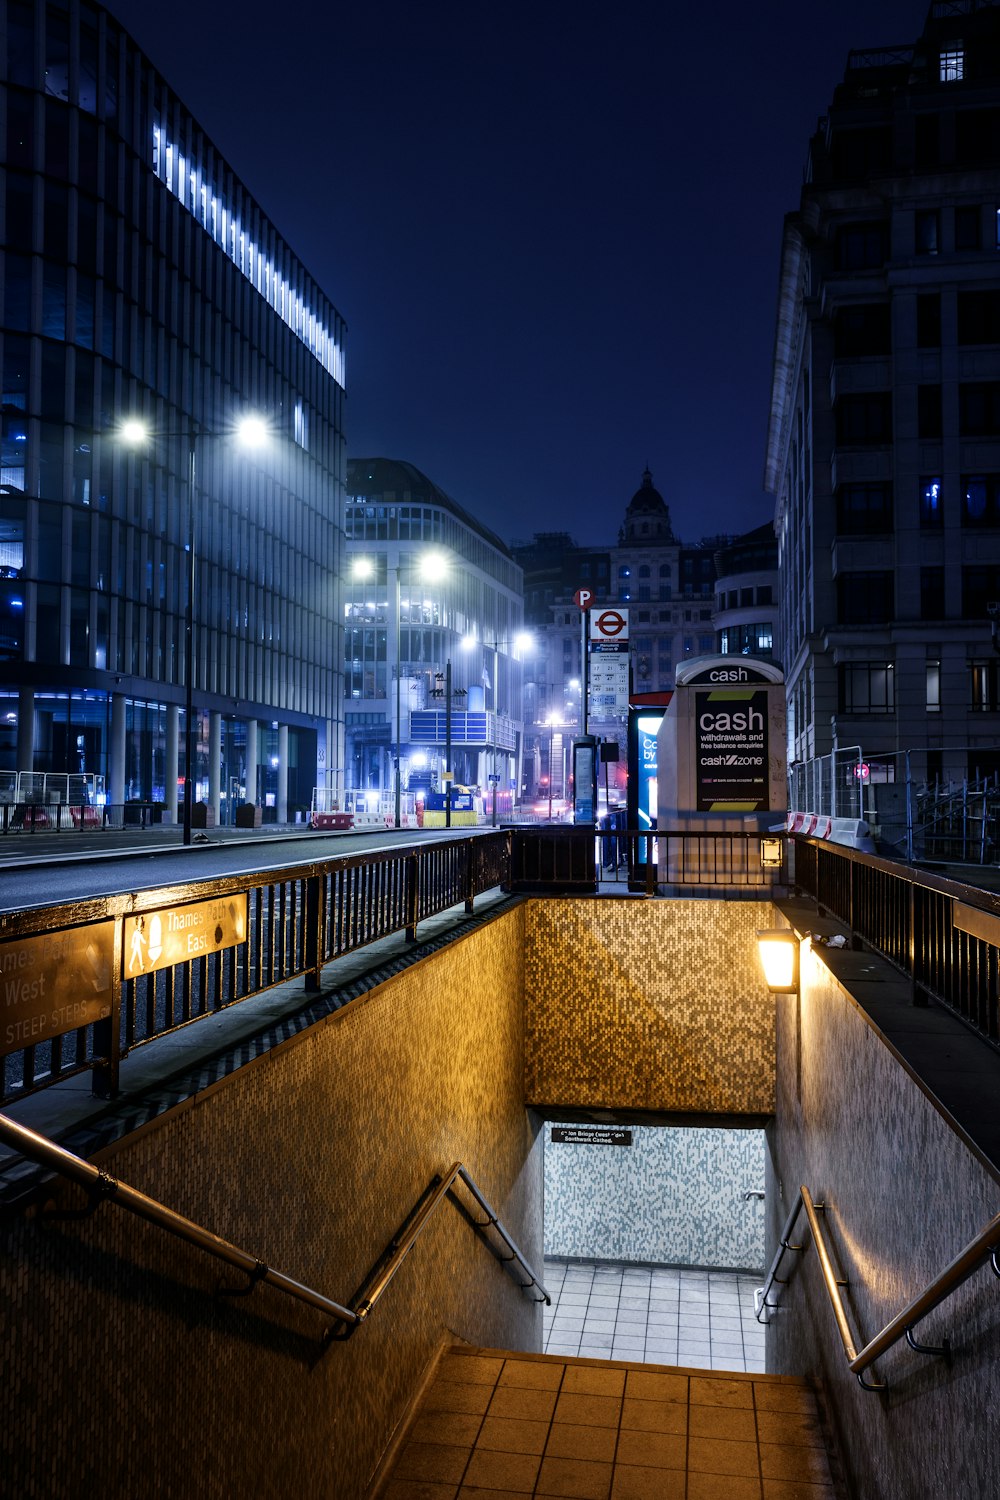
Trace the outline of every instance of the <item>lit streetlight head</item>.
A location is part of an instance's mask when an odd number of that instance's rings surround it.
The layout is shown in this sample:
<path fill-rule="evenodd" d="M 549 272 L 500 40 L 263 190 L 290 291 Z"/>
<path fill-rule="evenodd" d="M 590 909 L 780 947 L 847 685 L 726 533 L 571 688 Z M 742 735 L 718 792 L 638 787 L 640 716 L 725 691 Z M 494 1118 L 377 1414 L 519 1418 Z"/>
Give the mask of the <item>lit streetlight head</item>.
<path fill-rule="evenodd" d="M 362 580 L 373 577 L 375 570 L 374 564 L 370 558 L 362 556 L 358 556 L 353 559 L 351 563 L 351 573 L 353 577 Z"/>
<path fill-rule="evenodd" d="M 241 418 L 237 427 L 237 435 L 240 445 L 245 448 L 252 449 L 261 448 L 269 442 L 270 434 L 267 424 L 259 415 L 249 414 Z"/>
<path fill-rule="evenodd" d="M 515 634 L 514 645 L 516 650 L 522 654 L 529 653 L 535 648 L 535 638 L 530 632 L 522 631 Z"/>
<path fill-rule="evenodd" d="M 478 643 L 476 637 L 470 633 L 462 637 L 461 642 L 461 646 L 463 650 L 472 650 Z"/>
<path fill-rule="evenodd" d="M 426 554 L 421 560 L 420 567 L 421 576 L 425 581 L 436 582 L 442 580 L 448 572 L 448 564 L 446 559 L 442 554 L 436 553 Z"/>
<path fill-rule="evenodd" d="M 145 424 L 139 418 L 128 418 L 122 424 L 119 430 L 119 438 L 125 444 L 131 447 L 141 446 L 147 442 L 149 437 L 149 431 Z"/>

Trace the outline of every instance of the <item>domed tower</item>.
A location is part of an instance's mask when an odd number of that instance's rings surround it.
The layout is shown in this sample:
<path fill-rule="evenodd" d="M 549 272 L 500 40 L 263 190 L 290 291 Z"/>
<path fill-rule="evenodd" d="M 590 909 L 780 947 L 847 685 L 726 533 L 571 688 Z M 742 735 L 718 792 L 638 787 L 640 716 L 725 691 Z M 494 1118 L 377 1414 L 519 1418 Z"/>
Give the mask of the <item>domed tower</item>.
<path fill-rule="evenodd" d="M 653 485 L 652 475 L 647 465 L 643 473 L 641 487 L 633 496 L 627 507 L 624 522 L 619 534 L 619 545 L 655 546 L 677 544 L 672 529 L 669 510 L 663 498 Z"/>

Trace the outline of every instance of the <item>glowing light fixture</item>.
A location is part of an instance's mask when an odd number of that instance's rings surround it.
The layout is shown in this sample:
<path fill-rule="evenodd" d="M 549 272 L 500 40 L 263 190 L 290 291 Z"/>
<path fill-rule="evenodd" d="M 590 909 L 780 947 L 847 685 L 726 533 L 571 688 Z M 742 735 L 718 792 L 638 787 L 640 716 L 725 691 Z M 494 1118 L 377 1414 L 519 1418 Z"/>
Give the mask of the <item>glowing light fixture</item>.
<path fill-rule="evenodd" d="M 767 986 L 773 993 L 795 993 L 799 987 L 799 939 L 791 929 L 776 929 L 772 930 L 760 930 L 756 933 L 759 954 Z"/>
<path fill-rule="evenodd" d="M 760 863 L 763 868 L 781 868 L 783 861 L 783 840 L 778 837 L 763 837 L 760 843 Z"/>

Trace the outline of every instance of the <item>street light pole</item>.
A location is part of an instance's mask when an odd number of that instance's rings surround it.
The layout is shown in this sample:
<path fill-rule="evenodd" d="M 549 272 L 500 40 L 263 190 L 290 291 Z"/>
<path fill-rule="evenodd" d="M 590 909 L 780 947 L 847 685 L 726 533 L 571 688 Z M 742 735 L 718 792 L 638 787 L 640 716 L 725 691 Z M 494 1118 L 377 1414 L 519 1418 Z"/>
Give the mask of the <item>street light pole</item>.
<path fill-rule="evenodd" d="M 188 435 L 188 502 L 187 517 L 188 585 L 186 607 L 185 666 L 185 769 L 183 815 L 183 845 L 192 844 L 194 750 L 195 746 L 193 702 L 194 646 L 194 620 L 193 615 L 196 580 L 195 517 L 195 501 L 197 472 L 196 435 L 193 429 Z"/>
<path fill-rule="evenodd" d="M 401 640 L 400 614 L 401 610 L 400 563 L 398 558 L 394 569 L 395 585 L 395 665 L 396 675 L 395 698 L 394 796 L 394 825 L 397 830 L 401 827 Z"/>
<path fill-rule="evenodd" d="M 451 828 L 452 806 L 452 719 L 451 715 L 452 671 L 450 656 L 446 661 L 445 684 L 445 751 L 446 773 L 446 796 L 445 807 L 447 828 Z"/>

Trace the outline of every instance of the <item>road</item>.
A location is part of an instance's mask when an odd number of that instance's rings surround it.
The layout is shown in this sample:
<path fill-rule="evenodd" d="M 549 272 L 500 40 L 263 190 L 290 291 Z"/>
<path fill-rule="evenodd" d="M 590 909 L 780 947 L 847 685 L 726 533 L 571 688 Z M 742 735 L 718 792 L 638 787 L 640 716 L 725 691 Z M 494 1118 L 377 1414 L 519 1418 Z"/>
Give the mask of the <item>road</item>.
<path fill-rule="evenodd" d="M 142 834 L 127 835 L 128 847 L 109 848 L 107 839 L 82 849 L 72 835 L 9 835 L 0 846 L 0 914 L 225 875 L 247 874 L 355 854 L 469 835 L 477 836 L 494 831 L 487 828 L 460 828 L 449 830 L 409 830 L 368 833 L 318 833 L 233 837 L 218 834 L 206 842 L 187 847 L 157 840 L 156 832 L 147 832 L 148 844 L 144 845 Z"/>

